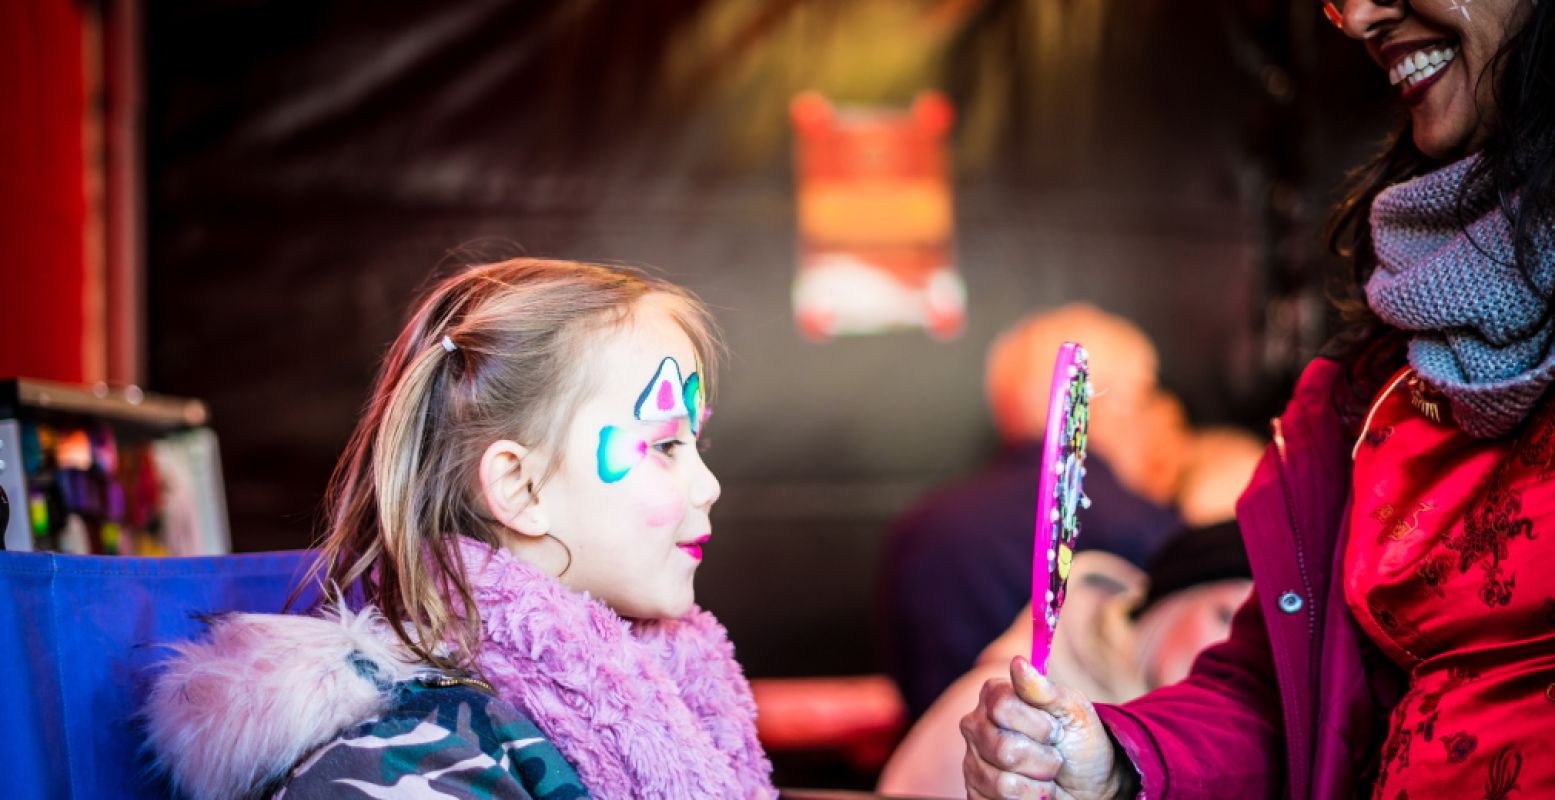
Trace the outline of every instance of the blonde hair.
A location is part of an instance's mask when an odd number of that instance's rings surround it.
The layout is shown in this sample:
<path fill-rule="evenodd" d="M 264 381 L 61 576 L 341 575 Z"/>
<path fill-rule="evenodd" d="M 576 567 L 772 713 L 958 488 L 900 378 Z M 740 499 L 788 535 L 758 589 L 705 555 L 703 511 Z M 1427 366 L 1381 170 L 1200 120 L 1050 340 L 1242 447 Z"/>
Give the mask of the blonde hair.
<path fill-rule="evenodd" d="M 722 344 L 707 307 L 686 290 L 636 270 L 565 261 L 523 258 L 471 267 L 439 282 L 422 298 L 385 357 L 368 405 L 332 475 L 326 499 L 327 529 L 312 576 L 346 591 L 360 583 L 364 601 L 379 606 L 397 636 L 416 656 L 443 668 L 470 668 L 481 641 L 480 622 L 471 594 L 452 536 L 464 535 L 497 547 L 500 524 L 488 514 L 478 484 L 479 458 L 492 441 L 508 438 L 555 455 L 530 489 L 534 491 L 556 472 L 571 412 L 596 382 L 585 348 L 629 322 L 639 302 L 650 295 L 667 297 L 666 310 L 692 342 L 710 400 Z"/>

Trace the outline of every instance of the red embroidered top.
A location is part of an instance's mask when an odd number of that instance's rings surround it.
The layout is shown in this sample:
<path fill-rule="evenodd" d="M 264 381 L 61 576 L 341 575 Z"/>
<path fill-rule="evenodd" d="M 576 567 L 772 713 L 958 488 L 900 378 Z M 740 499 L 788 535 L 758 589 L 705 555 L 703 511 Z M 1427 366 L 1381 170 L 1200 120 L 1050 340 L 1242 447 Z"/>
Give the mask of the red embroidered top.
<path fill-rule="evenodd" d="M 1448 409 L 1405 369 L 1376 400 L 1355 453 L 1350 535 L 1345 555 L 1345 597 L 1352 612 L 1370 638 L 1410 675 L 1409 690 L 1393 712 L 1373 796 L 1382 800 L 1435 797 L 1500 798 L 1555 797 L 1555 479 L 1555 403 L 1546 402 L 1516 434 L 1499 440 L 1477 440 L 1461 432 L 1446 418 Z"/>

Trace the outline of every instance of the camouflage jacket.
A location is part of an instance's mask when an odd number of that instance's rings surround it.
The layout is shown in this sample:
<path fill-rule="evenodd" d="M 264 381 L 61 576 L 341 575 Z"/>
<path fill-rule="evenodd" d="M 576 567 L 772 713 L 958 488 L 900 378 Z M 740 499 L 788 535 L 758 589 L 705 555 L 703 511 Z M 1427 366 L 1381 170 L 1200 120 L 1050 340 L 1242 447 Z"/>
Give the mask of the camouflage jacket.
<path fill-rule="evenodd" d="M 492 694 L 489 687 L 474 679 L 442 676 L 425 676 L 395 684 L 392 705 L 383 713 L 346 730 L 303 759 L 271 796 L 276 800 L 309 800 L 313 798 L 456 798 L 460 800 L 572 800 L 588 796 L 575 770 L 527 716 Z"/>
<path fill-rule="evenodd" d="M 527 714 L 497 696 L 484 681 L 438 670 L 406 653 L 376 610 L 357 612 L 331 607 L 316 615 L 230 614 L 212 618 L 210 630 L 201 639 L 176 644 L 153 683 L 144 712 L 148 742 L 159 768 L 169 774 L 178 795 L 189 800 L 352 798 L 495 798 L 526 800 L 570 800 L 589 796 L 576 770 Z"/>

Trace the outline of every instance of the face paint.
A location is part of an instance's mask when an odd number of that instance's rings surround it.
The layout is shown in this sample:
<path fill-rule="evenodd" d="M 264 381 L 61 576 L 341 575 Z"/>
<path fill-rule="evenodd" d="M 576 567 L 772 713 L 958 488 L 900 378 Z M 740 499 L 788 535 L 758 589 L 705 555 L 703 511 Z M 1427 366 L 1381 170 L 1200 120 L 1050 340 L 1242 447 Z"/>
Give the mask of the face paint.
<path fill-rule="evenodd" d="M 662 421 L 689 416 L 683 390 L 682 374 L 678 365 L 673 357 L 667 357 L 662 360 L 654 377 L 645 388 L 639 397 L 635 408 L 635 418 L 644 421 Z"/>
<path fill-rule="evenodd" d="M 660 363 L 654 377 L 639 395 L 634 411 L 636 420 L 648 422 L 675 422 L 682 418 L 688 418 L 693 436 L 698 435 L 705 413 L 705 403 L 700 375 L 694 372 L 683 382 L 678 362 L 672 357 L 666 357 Z M 598 475 L 606 483 L 614 483 L 625 477 L 647 454 L 649 442 L 619 427 L 607 425 L 601 429 L 597 451 Z M 673 435 L 672 430 L 654 433 L 654 441 Z"/>
<path fill-rule="evenodd" d="M 625 429 L 607 425 L 601 429 L 597 451 L 597 464 L 599 476 L 604 483 L 614 483 L 620 480 L 645 458 L 648 450 L 648 443 Z"/>
<path fill-rule="evenodd" d="M 651 430 L 647 439 L 621 427 L 607 425 L 601 429 L 596 454 L 599 477 L 606 483 L 614 483 L 620 480 L 641 462 L 647 455 L 652 443 L 674 438 L 678 429 L 678 421 L 669 421 Z"/>
<path fill-rule="evenodd" d="M 601 336 L 588 353 L 596 378 L 576 399 L 564 436 L 544 456 L 557 466 L 542 493 L 548 532 L 565 544 L 575 558 L 559 579 L 568 590 L 587 593 L 628 619 L 680 619 L 695 605 L 694 576 L 700 565 L 697 549 L 714 530 L 709 514 L 722 489 L 695 446 L 687 414 L 647 422 L 636 417 L 666 416 L 671 406 L 684 406 L 684 378 L 698 363 L 695 346 L 676 317 L 677 305 L 649 296 L 620 335 Z M 684 371 L 677 374 L 664 357 L 671 355 Z M 669 378 L 670 398 L 659 391 Z"/>
<path fill-rule="evenodd" d="M 702 390 L 702 381 L 699 373 L 692 373 L 685 381 L 683 391 L 684 404 L 688 412 L 692 435 L 699 435 L 705 412 L 705 400 Z"/>

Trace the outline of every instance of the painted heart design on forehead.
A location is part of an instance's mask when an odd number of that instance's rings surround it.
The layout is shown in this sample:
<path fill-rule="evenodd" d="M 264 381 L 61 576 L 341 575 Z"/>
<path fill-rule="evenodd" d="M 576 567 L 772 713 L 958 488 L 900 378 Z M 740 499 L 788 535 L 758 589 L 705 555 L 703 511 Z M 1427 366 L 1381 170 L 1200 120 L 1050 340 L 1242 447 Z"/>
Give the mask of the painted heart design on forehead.
<path fill-rule="evenodd" d="M 672 357 L 666 357 L 661 362 L 653 378 L 639 396 L 634 411 L 635 418 L 641 421 L 666 421 L 685 417 L 689 419 L 692 435 L 699 435 L 701 427 L 708 415 L 702 378 L 697 371 L 683 378 L 678 362 Z"/>
<path fill-rule="evenodd" d="M 638 398 L 634 412 L 636 419 L 643 421 L 666 421 L 681 417 L 692 417 L 686 401 L 685 388 L 680 367 L 673 357 L 665 357 L 661 362 L 654 376 Z M 692 379 L 699 383 L 699 379 L 693 372 Z"/>

